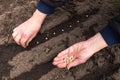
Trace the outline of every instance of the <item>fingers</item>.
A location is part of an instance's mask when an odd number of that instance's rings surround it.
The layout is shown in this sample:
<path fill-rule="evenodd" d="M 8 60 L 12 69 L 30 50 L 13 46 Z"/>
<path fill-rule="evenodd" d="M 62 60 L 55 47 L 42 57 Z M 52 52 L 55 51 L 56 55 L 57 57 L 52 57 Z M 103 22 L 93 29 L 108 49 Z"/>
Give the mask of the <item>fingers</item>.
<path fill-rule="evenodd" d="M 67 54 L 63 55 L 65 56 L 58 57 L 58 56 L 54 58 L 55 63 L 56 62 L 62 60 L 66 57 L 67 57 Z"/>
<path fill-rule="evenodd" d="M 67 57 L 68 49 L 65 50 L 58 54 L 58 56 L 54 58 L 53 65 L 55 65 L 59 67 L 60 68 L 65 68 L 66 66 L 66 64 L 63 59 L 66 57 Z"/>
<path fill-rule="evenodd" d="M 16 32 L 13 32 L 12 37 L 15 39 L 18 34 L 17 30 Z"/>
<path fill-rule="evenodd" d="M 57 55 L 58 56 L 54 58 L 53 65 L 55 65 L 59 67 L 60 68 L 66 68 L 67 64 L 64 60 L 67 56 L 71 56 L 72 51 L 73 53 L 73 48 L 71 47 L 61 52 Z"/>
<path fill-rule="evenodd" d="M 54 62 L 56 62 L 62 60 L 66 57 L 68 56 L 68 49 L 67 49 L 63 51 L 58 54 L 57 57 L 54 58 Z"/>
<path fill-rule="evenodd" d="M 13 29 L 13 33 L 14 32 L 16 31 L 18 27 L 17 27 Z"/>
<path fill-rule="evenodd" d="M 78 59 L 75 60 L 67 65 L 67 66 L 68 71 L 71 67 L 75 67 L 76 66 L 80 63 Z"/>
<path fill-rule="evenodd" d="M 53 62 L 53 65 L 55 65 L 60 68 L 67 68 L 68 70 L 72 67 L 74 67 L 80 64 L 82 64 L 82 63 L 79 59 L 75 59 L 75 60 L 71 62 L 68 64 L 67 64 L 62 60 L 55 62 Z"/>
<path fill-rule="evenodd" d="M 62 63 L 57 65 L 59 69 L 60 68 L 66 68 L 67 64 L 66 66 L 66 63 Z"/>
<path fill-rule="evenodd" d="M 62 60 L 58 60 L 60 61 L 54 61 L 53 63 L 54 65 L 63 64 L 65 62 Z"/>
<path fill-rule="evenodd" d="M 60 61 L 55 61 L 54 60 L 53 65 L 55 65 L 60 68 L 66 68 L 67 64 L 62 60 L 58 60 Z"/>
<path fill-rule="evenodd" d="M 26 35 L 28 34 L 25 35 L 24 33 L 23 38 L 21 42 L 21 44 L 25 49 L 36 35 L 35 34 L 31 35 L 30 34 Z"/>
<path fill-rule="evenodd" d="M 21 38 L 20 43 L 21 46 L 25 48 L 27 47 L 26 42 L 27 44 L 26 40 L 27 42 L 27 38 L 24 37 L 24 34 Z"/>
<path fill-rule="evenodd" d="M 64 58 L 67 57 L 67 50 L 64 50 L 66 51 L 62 51 L 55 59 L 54 57 L 53 65 L 55 65 L 59 68 L 66 68 L 67 64 L 65 63 Z"/>
<path fill-rule="evenodd" d="M 28 39 L 32 36 L 29 37 L 20 31 L 19 30 L 15 30 L 12 35 L 13 37 L 13 38 L 17 44 L 22 46 L 22 47 L 26 48 L 29 43 L 30 42 L 26 42 L 31 40 Z"/>
<path fill-rule="evenodd" d="M 63 57 L 64 56 L 68 53 L 68 49 L 65 50 L 59 53 L 57 57 Z"/>
<path fill-rule="evenodd" d="M 21 34 L 16 32 L 17 33 L 13 33 L 13 36 L 15 37 L 13 37 L 15 41 L 19 46 L 20 44 Z"/>
<path fill-rule="evenodd" d="M 19 46 L 20 44 L 20 40 L 22 36 L 21 35 L 20 30 L 19 32 L 18 28 L 15 28 L 13 31 L 12 36 L 15 41 Z"/>
<path fill-rule="evenodd" d="M 65 58 L 62 57 L 58 58 L 60 57 L 56 57 L 53 62 L 53 66 L 54 65 L 60 68 L 66 68 L 66 64 L 63 59 Z"/>
<path fill-rule="evenodd" d="M 66 62 L 66 58 L 68 55 L 67 51 L 68 52 L 66 49 L 65 51 L 64 51 L 60 54 L 63 54 L 58 56 L 54 59 L 53 65 L 55 65 L 60 68 L 66 68 L 68 64 L 68 62 Z"/>
<path fill-rule="evenodd" d="M 35 33 L 35 35 L 31 35 L 26 42 L 26 46 L 30 45 L 29 44 L 36 35 Z"/>

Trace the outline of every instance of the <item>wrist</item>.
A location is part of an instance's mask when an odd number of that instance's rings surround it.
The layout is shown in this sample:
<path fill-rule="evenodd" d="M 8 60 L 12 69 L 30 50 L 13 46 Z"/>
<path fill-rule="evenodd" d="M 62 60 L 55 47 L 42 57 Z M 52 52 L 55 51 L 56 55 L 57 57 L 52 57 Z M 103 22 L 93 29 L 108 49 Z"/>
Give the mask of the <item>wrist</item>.
<path fill-rule="evenodd" d="M 87 44 L 88 44 L 90 49 L 92 50 L 90 51 L 94 51 L 91 53 L 95 53 L 104 48 L 108 46 L 107 44 L 100 33 L 97 33 L 96 35 L 87 40 Z"/>
<path fill-rule="evenodd" d="M 35 24 L 38 24 L 39 26 L 42 25 L 43 22 L 47 15 L 48 14 L 45 14 L 41 12 L 38 10 L 36 10 L 33 14 L 33 16 L 31 18 L 33 22 L 34 20 Z"/>

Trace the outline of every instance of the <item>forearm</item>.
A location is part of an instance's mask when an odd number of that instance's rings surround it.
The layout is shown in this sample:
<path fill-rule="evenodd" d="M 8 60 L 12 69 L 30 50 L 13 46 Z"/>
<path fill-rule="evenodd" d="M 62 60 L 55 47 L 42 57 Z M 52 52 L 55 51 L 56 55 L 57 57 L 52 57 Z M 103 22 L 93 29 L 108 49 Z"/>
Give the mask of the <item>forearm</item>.
<path fill-rule="evenodd" d="M 89 43 L 90 46 L 91 44 L 91 48 L 95 49 L 92 51 L 96 52 L 102 49 L 107 46 L 110 46 L 115 44 L 119 44 L 120 42 L 120 16 L 118 16 L 114 18 L 105 26 L 106 27 L 101 30 L 101 31 L 91 38 L 86 41 Z"/>
<path fill-rule="evenodd" d="M 95 53 L 104 48 L 108 46 L 107 44 L 100 33 L 97 33 L 96 35 L 87 40 L 87 42 L 89 49 L 90 49 L 94 52 L 91 53 Z"/>

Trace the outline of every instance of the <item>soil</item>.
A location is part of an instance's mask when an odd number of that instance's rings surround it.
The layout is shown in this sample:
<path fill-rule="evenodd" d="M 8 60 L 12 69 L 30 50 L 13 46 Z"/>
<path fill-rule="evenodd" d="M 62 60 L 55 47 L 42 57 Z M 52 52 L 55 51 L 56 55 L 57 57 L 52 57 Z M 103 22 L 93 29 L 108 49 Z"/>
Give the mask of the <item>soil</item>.
<path fill-rule="evenodd" d="M 108 0 L 71 0 L 63 6 L 57 8 L 54 14 L 48 15 L 46 19 L 43 24 L 41 29 L 37 36 L 33 39 L 29 46 L 25 49 L 20 46 L 18 46 L 12 38 L 11 34 L 12 34 L 13 27 L 14 28 L 19 25 L 30 17 L 32 16 L 33 12 L 34 12 L 38 1 L 36 0 L 0 0 L 0 54 L 0 80 L 120 80 L 120 46 L 119 44 L 108 47 L 98 52 L 93 56 L 85 63 L 77 66 L 69 70 L 64 69 L 60 69 L 52 65 L 53 58 L 61 51 L 72 45 L 76 43 L 87 39 L 94 35 L 104 27 L 105 27 L 108 22 L 111 18 L 119 14 L 119 9 L 117 5 L 113 3 Z"/>

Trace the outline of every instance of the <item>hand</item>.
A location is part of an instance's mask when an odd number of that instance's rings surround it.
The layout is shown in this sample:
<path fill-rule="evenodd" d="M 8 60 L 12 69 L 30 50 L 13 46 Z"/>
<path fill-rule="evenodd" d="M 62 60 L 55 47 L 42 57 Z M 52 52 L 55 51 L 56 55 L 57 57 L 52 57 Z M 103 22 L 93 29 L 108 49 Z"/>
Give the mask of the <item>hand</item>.
<path fill-rule="evenodd" d="M 60 68 L 66 68 L 66 66 L 68 70 L 70 68 L 78 65 L 84 63 L 93 55 L 92 50 L 91 52 L 87 46 L 86 41 L 82 41 L 84 42 L 77 43 L 65 50 L 58 54 L 58 55 L 54 60 L 53 64 Z M 66 57 L 68 57 L 69 56 L 73 56 L 74 58 L 75 59 L 71 62 L 67 64 L 68 63 L 65 63 L 63 59 Z"/>
<path fill-rule="evenodd" d="M 97 34 L 91 38 L 86 41 L 81 42 L 77 43 L 65 50 L 61 52 L 57 55 L 58 56 L 54 58 L 53 64 L 60 68 L 65 68 L 70 69 L 70 68 L 86 62 L 94 53 L 102 49 L 107 46 L 106 42 L 105 42 L 100 33 Z M 64 59 L 67 57 L 71 57 L 72 55 L 74 60 L 68 63 L 66 63 Z"/>
<path fill-rule="evenodd" d="M 12 33 L 13 38 L 16 42 L 19 46 L 20 45 L 25 48 L 26 47 L 27 47 L 30 41 L 35 37 L 38 32 L 40 27 L 35 24 L 31 18 L 30 19 L 23 23 L 19 26 L 17 27 L 13 30 L 13 35 Z"/>
<path fill-rule="evenodd" d="M 43 21 L 46 16 L 46 14 L 42 13 L 37 10 L 36 10 L 33 16 L 29 19 L 17 27 L 13 30 L 13 35 L 12 33 L 13 38 L 16 42 L 19 46 L 20 45 L 25 48 L 28 46 L 30 41 L 36 36 L 40 29 L 41 25 Z"/>

